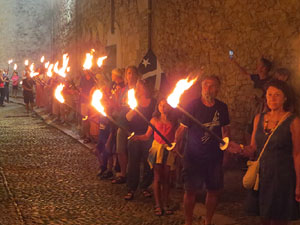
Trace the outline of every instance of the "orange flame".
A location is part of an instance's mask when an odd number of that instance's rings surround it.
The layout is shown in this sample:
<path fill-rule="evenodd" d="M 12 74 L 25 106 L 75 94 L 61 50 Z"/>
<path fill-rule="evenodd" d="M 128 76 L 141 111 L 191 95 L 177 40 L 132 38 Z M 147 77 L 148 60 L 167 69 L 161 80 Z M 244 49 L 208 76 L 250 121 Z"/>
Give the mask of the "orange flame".
<path fill-rule="evenodd" d="M 86 53 L 86 57 L 83 67 L 84 70 L 88 70 L 91 69 L 92 65 L 93 55 L 89 53 Z"/>
<path fill-rule="evenodd" d="M 179 80 L 176 85 L 176 86 L 173 91 L 168 97 L 167 100 L 168 104 L 172 106 L 174 108 L 176 108 L 180 101 L 180 98 L 182 94 L 192 86 L 197 79 L 198 78 L 196 78 L 192 80 L 188 81 L 188 78 L 180 80 Z"/>
<path fill-rule="evenodd" d="M 8 64 L 11 64 L 13 61 L 13 59 L 10 59 L 8 62 Z"/>
<path fill-rule="evenodd" d="M 50 64 L 50 62 L 49 61 L 45 63 L 45 67 L 47 70 Z"/>
<path fill-rule="evenodd" d="M 47 75 L 48 77 L 52 77 L 53 73 L 52 74 L 52 70 L 54 66 L 53 64 L 50 64 L 48 68 Z"/>
<path fill-rule="evenodd" d="M 128 104 L 133 111 L 137 106 L 137 101 L 135 97 L 135 91 L 134 89 L 130 89 L 128 92 Z"/>
<path fill-rule="evenodd" d="M 107 59 L 107 56 L 103 56 L 103 57 L 98 58 L 97 63 L 98 67 L 101 67 L 103 63 L 104 60 Z"/>
<path fill-rule="evenodd" d="M 61 93 L 64 87 L 65 86 L 61 83 L 62 84 L 59 84 L 55 90 L 55 97 L 60 103 L 64 103 L 65 101 L 64 97 L 63 97 L 62 93 Z"/>
<path fill-rule="evenodd" d="M 34 63 L 32 63 L 30 67 L 30 77 L 33 77 L 39 75 L 39 72 L 35 72 L 34 69 Z"/>
<path fill-rule="evenodd" d="M 64 54 L 63 57 L 63 65 L 59 70 L 58 66 L 59 62 L 57 61 L 54 67 L 54 72 L 61 76 L 65 78 L 67 74 L 66 73 L 68 66 L 69 58 L 68 54 Z"/>
<path fill-rule="evenodd" d="M 95 90 L 92 96 L 92 101 L 91 103 L 94 108 L 104 116 L 108 116 L 107 115 L 104 110 L 104 106 L 101 104 L 101 100 L 103 96 L 102 92 L 98 89 L 99 90 Z"/>
<path fill-rule="evenodd" d="M 29 65 L 29 61 L 27 60 L 26 59 L 24 63 L 26 67 L 27 66 Z"/>
<path fill-rule="evenodd" d="M 43 55 L 40 60 L 41 63 L 43 63 L 45 59 L 45 57 Z"/>
<path fill-rule="evenodd" d="M 18 69 L 17 68 L 17 64 L 14 64 L 14 70 Z"/>

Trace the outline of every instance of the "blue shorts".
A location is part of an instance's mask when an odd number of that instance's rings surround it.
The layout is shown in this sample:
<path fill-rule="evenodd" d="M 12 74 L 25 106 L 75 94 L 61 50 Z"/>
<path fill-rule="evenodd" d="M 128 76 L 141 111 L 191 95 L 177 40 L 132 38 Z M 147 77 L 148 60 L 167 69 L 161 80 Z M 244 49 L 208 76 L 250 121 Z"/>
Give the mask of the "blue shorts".
<path fill-rule="evenodd" d="M 197 164 L 193 163 L 195 164 L 185 162 L 183 173 L 184 187 L 186 191 L 195 191 L 199 189 L 201 189 L 205 186 L 207 190 L 212 191 L 217 191 L 223 189 L 224 185 L 224 175 L 223 170 L 222 161 L 214 162 L 209 161 L 211 162 L 206 162 Z"/>

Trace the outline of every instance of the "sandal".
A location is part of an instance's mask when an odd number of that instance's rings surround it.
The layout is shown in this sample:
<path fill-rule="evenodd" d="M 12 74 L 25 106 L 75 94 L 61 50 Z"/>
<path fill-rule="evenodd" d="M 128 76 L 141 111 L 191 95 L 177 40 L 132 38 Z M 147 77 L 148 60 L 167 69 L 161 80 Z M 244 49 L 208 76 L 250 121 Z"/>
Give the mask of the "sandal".
<path fill-rule="evenodd" d="M 126 200 L 129 201 L 133 199 L 134 195 L 134 193 L 130 191 L 124 196 L 125 201 Z"/>
<path fill-rule="evenodd" d="M 84 139 L 83 143 L 86 144 L 91 142 L 91 139 L 89 138 L 85 138 L 87 139 Z"/>
<path fill-rule="evenodd" d="M 120 176 L 118 177 L 117 178 L 112 180 L 112 184 L 121 184 L 126 183 L 126 177 Z"/>
<path fill-rule="evenodd" d="M 165 214 L 168 215 L 173 215 L 174 213 L 173 209 L 171 209 L 168 205 L 165 209 Z"/>
<path fill-rule="evenodd" d="M 152 193 L 151 195 L 150 191 L 146 190 L 145 189 L 142 193 L 145 198 L 149 198 L 152 197 Z"/>
<path fill-rule="evenodd" d="M 162 208 L 158 206 L 156 206 L 154 210 L 154 214 L 157 216 L 162 216 L 164 212 Z"/>

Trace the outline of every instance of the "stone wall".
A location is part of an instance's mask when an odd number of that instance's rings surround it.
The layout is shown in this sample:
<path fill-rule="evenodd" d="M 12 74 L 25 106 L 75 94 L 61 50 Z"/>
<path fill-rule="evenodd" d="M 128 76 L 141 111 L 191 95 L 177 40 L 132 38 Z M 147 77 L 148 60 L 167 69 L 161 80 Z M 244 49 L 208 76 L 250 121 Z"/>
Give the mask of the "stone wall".
<path fill-rule="evenodd" d="M 0 47 L 0 67 L 7 69 L 7 62 L 9 58 L 13 58 L 14 62 L 18 64 L 18 71 L 22 71 L 24 67 L 24 60 L 28 59 L 32 62 L 38 62 L 42 55 L 44 55 L 49 59 L 51 56 L 51 37 L 52 33 L 51 31 L 52 27 L 51 4 L 51 0 L 46 0 L 42 1 L 38 0 L 12 0 L 8 1 L 2 1 L 0 4 L 0 32 L 1 36 Z M 13 64 L 9 67 L 12 71 Z"/>
<path fill-rule="evenodd" d="M 244 131 L 249 120 L 253 106 L 253 98 L 255 91 L 249 78 L 243 75 L 239 71 L 228 59 L 228 51 L 233 50 L 237 61 L 250 72 L 255 72 L 257 60 L 263 55 L 274 62 L 274 68 L 286 67 L 292 71 L 293 75 L 291 82 L 295 88 L 300 86 L 299 57 L 300 37 L 299 39 L 300 16 L 298 12 L 300 8 L 300 1 L 271 0 L 263 1 L 258 0 L 248 1 L 228 0 L 224 1 L 220 0 L 153 0 L 153 10 L 152 43 L 153 49 L 163 69 L 171 81 L 183 76 L 192 70 L 205 66 L 206 73 L 213 73 L 218 75 L 222 82 L 222 88 L 219 94 L 219 98 L 228 103 L 232 120 L 234 139 L 242 140 Z M 124 67 L 133 64 L 137 65 L 148 49 L 147 0 L 114 0 L 115 15 L 114 20 L 115 34 L 111 33 L 111 1 L 81 0 L 76 2 L 76 18 L 72 17 L 75 21 L 76 27 L 72 26 L 61 26 L 56 22 L 55 34 L 62 38 L 55 41 L 55 45 L 60 46 L 64 43 L 74 46 L 74 38 L 77 39 L 77 62 L 82 65 L 85 52 L 94 47 L 101 54 L 105 54 L 105 46 L 117 43 L 117 67 Z M 65 0 L 60 5 L 60 11 L 57 15 L 57 20 L 66 21 L 66 17 L 70 14 L 66 2 L 72 2 Z"/>
<path fill-rule="evenodd" d="M 153 4 L 152 17 L 152 47 L 162 67 L 171 82 L 185 75 L 190 71 L 205 66 L 205 73 L 213 73 L 219 76 L 222 82 L 219 98 L 228 103 L 232 120 L 233 132 L 233 137 L 238 140 L 242 140 L 247 121 L 249 121 L 250 113 L 253 108 L 253 96 L 255 91 L 249 78 L 241 74 L 228 58 L 228 51 L 233 50 L 237 61 L 250 72 L 255 72 L 256 62 L 262 55 L 274 62 L 274 69 L 281 67 L 286 67 L 292 71 L 291 83 L 300 96 L 300 91 L 296 89 L 300 84 L 300 40 L 299 36 L 300 18 L 300 2 L 295 0 L 268 0 L 264 1 L 256 0 L 250 1 L 228 0 L 152 0 Z M 1 3 L 5 10 L 1 6 L 0 23 L 1 32 L 12 37 L 1 42 L 0 48 L 19 56 L 23 59 L 26 55 L 30 55 L 34 58 L 46 49 L 51 50 L 51 39 L 53 43 L 52 50 L 53 60 L 61 59 L 63 53 L 68 52 L 71 60 L 71 76 L 78 76 L 86 53 L 92 48 L 96 49 L 96 56 L 107 54 L 107 46 L 116 45 L 117 51 L 115 66 L 120 67 L 138 64 L 147 51 L 148 47 L 148 0 L 115 0 L 113 8 L 110 0 L 50 0 L 46 1 L 30 0 L 14 0 L 9 3 Z M 8 55 L 0 51 L 1 64 L 7 62 Z M 10 22 L 10 26 L 5 25 L 6 18 Z M 53 7 L 51 12 L 48 7 Z M 15 17 L 12 12 L 17 12 Z"/>

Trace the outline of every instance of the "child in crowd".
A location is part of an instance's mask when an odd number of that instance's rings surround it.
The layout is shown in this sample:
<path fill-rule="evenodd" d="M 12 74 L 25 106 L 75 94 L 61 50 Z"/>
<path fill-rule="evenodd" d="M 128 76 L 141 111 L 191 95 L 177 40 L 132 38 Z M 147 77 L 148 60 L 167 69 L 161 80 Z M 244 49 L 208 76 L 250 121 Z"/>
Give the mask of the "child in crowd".
<path fill-rule="evenodd" d="M 169 206 L 169 200 L 170 178 L 170 171 L 175 169 L 175 163 L 176 153 L 166 149 L 167 146 L 165 141 L 154 131 L 154 139 L 151 147 L 149 151 L 148 161 L 150 165 L 150 167 L 154 169 L 154 180 L 153 184 L 155 200 L 156 205 L 155 208 L 155 215 L 160 216 L 164 213 L 168 215 L 173 214 L 173 212 Z M 151 123 L 171 142 L 173 142 L 175 137 L 175 132 L 177 128 L 177 121 L 174 117 L 173 111 L 167 102 L 166 99 L 162 99 L 158 105 L 158 109 L 154 116 L 151 120 Z M 153 130 L 149 125 L 147 132 L 143 135 L 138 135 L 132 138 L 136 140 L 140 140 L 142 141 L 147 140 L 152 136 Z"/>

